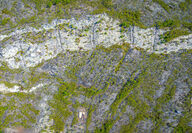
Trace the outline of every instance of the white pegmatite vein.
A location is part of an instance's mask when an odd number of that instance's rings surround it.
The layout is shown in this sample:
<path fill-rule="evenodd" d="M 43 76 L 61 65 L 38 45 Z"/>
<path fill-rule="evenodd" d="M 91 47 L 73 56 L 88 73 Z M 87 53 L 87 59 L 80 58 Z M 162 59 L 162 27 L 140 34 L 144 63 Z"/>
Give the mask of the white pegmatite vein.
<path fill-rule="evenodd" d="M 121 44 L 124 42 L 130 43 L 132 47 L 139 47 L 151 52 L 160 53 L 164 52 L 168 53 L 172 51 L 177 51 L 180 49 L 192 49 L 192 34 L 186 36 L 182 36 L 175 39 L 170 42 L 166 43 L 160 43 L 160 35 L 167 31 L 159 30 L 157 32 L 155 28 L 142 29 L 138 27 L 130 27 L 128 31 L 122 33 L 118 20 L 114 20 L 105 14 L 100 14 L 102 15 L 88 16 L 84 17 L 83 19 L 77 20 L 73 18 L 68 20 L 64 19 L 58 20 L 54 20 L 51 24 L 47 24 L 43 25 L 41 29 L 37 29 L 30 27 L 24 28 L 26 29 L 17 30 L 8 35 L 0 35 L 0 41 L 7 37 L 15 36 L 18 38 L 14 42 L 6 45 L 2 50 L 2 56 L 1 60 L 7 62 L 10 68 L 29 67 L 33 67 L 40 63 L 44 60 L 47 60 L 57 56 L 58 54 L 67 50 L 71 50 L 72 51 L 81 49 L 82 50 L 90 50 L 96 47 L 96 45 L 102 45 L 106 47 L 116 44 Z M 35 33 L 52 30 L 49 35 L 47 33 L 48 39 L 35 43 L 31 43 L 28 38 L 23 38 L 22 34 L 26 34 L 30 32 Z M 64 25 L 62 29 L 56 26 L 60 24 Z"/>

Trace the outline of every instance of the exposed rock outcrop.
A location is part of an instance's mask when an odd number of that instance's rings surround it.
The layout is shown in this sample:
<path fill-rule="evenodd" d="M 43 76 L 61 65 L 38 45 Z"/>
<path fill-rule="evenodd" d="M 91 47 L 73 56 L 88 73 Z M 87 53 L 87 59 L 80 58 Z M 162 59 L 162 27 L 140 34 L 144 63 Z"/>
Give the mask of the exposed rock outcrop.
<path fill-rule="evenodd" d="M 55 20 L 50 24 L 43 24 L 41 29 L 37 29 L 30 27 L 26 27 L 23 29 L 14 31 L 8 35 L 0 35 L 1 43 L 3 39 L 8 39 L 1 49 L 1 61 L 6 61 L 10 68 L 29 67 L 33 67 L 35 66 L 44 60 L 47 60 L 57 56 L 60 53 L 65 52 L 68 50 L 74 51 L 75 50 L 90 50 L 94 48 L 98 45 L 102 45 L 106 47 L 116 44 L 120 45 L 125 42 L 130 43 L 132 47 L 138 47 L 143 48 L 150 52 L 161 53 L 168 53 L 172 51 L 177 51 L 180 49 L 192 49 L 192 35 L 182 36 L 175 39 L 167 43 L 161 43 L 160 36 L 162 34 L 166 31 L 155 28 L 142 29 L 134 26 L 129 28 L 126 32 L 122 31 L 118 21 L 113 19 L 104 14 L 101 15 L 87 16 L 78 20 L 73 18 L 68 20 L 67 19 Z"/>

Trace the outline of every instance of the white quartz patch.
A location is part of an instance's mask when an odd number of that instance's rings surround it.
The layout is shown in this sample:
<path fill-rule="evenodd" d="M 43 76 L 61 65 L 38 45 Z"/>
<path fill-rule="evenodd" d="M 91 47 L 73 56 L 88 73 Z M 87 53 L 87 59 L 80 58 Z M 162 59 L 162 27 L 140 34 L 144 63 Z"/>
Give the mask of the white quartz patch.
<path fill-rule="evenodd" d="M 6 93 L 10 93 L 19 92 L 20 90 L 19 89 L 20 87 L 15 85 L 14 87 L 10 88 L 9 89 L 6 85 L 5 87 L 5 84 L 0 84 L 0 92 Z"/>
<path fill-rule="evenodd" d="M 0 86 L 0 92 L 5 93 L 14 93 L 18 92 L 29 93 L 35 91 L 35 90 L 44 86 L 44 84 L 42 84 L 42 83 L 34 87 L 33 87 L 29 90 L 20 90 L 20 86 L 15 85 L 14 87 L 10 88 L 9 89 L 6 85 L 5 87 L 5 84 L 1 83 Z"/>
<path fill-rule="evenodd" d="M 45 85 L 41 83 L 41 84 L 36 85 L 38 86 L 33 87 L 28 91 L 31 92 L 32 92 L 39 88 L 43 87 Z"/>
<path fill-rule="evenodd" d="M 14 47 L 9 45 L 9 46 L 3 49 L 2 53 L 6 58 L 10 58 L 15 56 L 19 50 L 20 49 L 16 46 Z"/>

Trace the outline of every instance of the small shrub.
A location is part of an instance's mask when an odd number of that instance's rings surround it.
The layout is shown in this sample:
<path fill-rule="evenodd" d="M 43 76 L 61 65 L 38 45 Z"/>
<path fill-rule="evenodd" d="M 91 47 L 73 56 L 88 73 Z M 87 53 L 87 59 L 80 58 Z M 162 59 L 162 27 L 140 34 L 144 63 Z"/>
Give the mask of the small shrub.
<path fill-rule="evenodd" d="M 2 14 L 7 14 L 8 15 L 12 13 L 6 8 L 5 7 L 2 11 Z"/>
<path fill-rule="evenodd" d="M 128 27 L 132 25 L 135 25 L 140 27 L 144 27 L 140 20 L 141 15 L 142 14 L 138 11 L 125 10 L 123 11 L 117 14 L 119 15 L 117 15 L 118 17 L 121 21 L 121 22 L 120 26 L 123 27 Z"/>
<path fill-rule="evenodd" d="M 183 26 L 186 28 L 187 28 L 192 31 L 192 23 L 187 22 L 183 22 Z"/>
<path fill-rule="evenodd" d="M 111 8 L 113 5 L 112 0 L 102 0 L 102 2 L 103 6 L 107 8 Z"/>
<path fill-rule="evenodd" d="M 5 18 L 1 21 L 1 25 L 5 26 L 7 24 L 10 22 L 10 18 Z"/>
<path fill-rule="evenodd" d="M 180 22 L 181 21 L 177 20 L 168 19 L 162 22 L 158 22 L 157 25 L 158 26 L 161 28 L 167 28 L 165 27 L 172 28 L 180 27 Z"/>
<path fill-rule="evenodd" d="M 170 12 L 170 7 L 162 0 L 151 0 L 154 2 L 159 3 L 157 4 L 161 5 L 161 7 L 165 9 L 169 14 Z"/>
<path fill-rule="evenodd" d="M 168 31 L 162 35 L 160 36 L 163 42 L 168 42 L 174 39 L 175 38 L 176 38 L 183 35 L 187 35 L 190 33 L 187 31 L 178 29 L 174 29 L 170 31 Z"/>
<path fill-rule="evenodd" d="M 191 0 L 185 0 L 185 1 L 180 3 L 179 6 L 179 8 L 183 11 L 187 11 L 185 10 L 189 9 L 189 7 L 191 4 L 192 3 Z"/>

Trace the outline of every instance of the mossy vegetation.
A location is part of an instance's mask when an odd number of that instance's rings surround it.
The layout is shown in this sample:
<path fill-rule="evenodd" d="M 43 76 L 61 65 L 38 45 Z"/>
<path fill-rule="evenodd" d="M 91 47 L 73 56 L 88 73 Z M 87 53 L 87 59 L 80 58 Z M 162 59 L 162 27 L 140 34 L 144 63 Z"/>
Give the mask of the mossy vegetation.
<path fill-rule="evenodd" d="M 34 100 L 35 96 L 33 94 L 19 93 L 10 93 L 5 95 L 10 98 L 5 98 L 1 101 L 0 108 L 0 130 L 1 130 L 8 127 L 15 127 L 22 126 L 25 128 L 31 128 L 31 125 L 36 123 L 36 119 L 39 113 L 39 112 L 31 103 L 27 103 L 28 100 Z"/>
<path fill-rule="evenodd" d="M 140 72 L 139 76 L 134 75 L 138 72 L 132 73 L 132 77 L 128 80 L 117 95 L 115 100 L 110 107 L 110 111 L 108 113 L 110 117 L 107 120 L 107 121 L 103 123 L 101 128 L 98 128 L 94 131 L 101 132 L 109 132 L 112 127 L 113 127 L 114 123 L 111 119 L 115 119 L 116 122 L 118 120 L 114 118 L 120 115 L 120 116 L 126 111 L 126 107 L 129 106 L 132 108 L 134 113 L 135 113 L 134 117 L 130 115 L 129 117 L 130 123 L 127 125 L 121 127 L 121 132 L 136 132 L 138 131 L 137 126 L 140 122 L 147 119 L 148 120 L 152 119 L 154 123 L 154 131 L 159 131 L 159 127 L 161 127 L 165 125 L 165 121 L 163 119 L 162 110 L 166 104 L 170 102 L 174 97 L 176 89 L 176 86 L 174 85 L 174 81 L 176 81 L 176 75 L 179 71 L 173 71 L 173 76 L 169 77 L 166 83 L 166 88 L 164 92 L 159 99 L 155 99 L 151 97 L 155 95 L 156 88 L 157 89 L 160 87 L 159 82 L 157 78 L 159 73 L 162 73 L 163 68 L 167 65 L 166 62 L 162 63 L 161 62 L 166 59 L 169 55 L 163 55 L 152 54 L 143 56 L 143 60 L 139 63 L 137 64 L 142 64 L 145 62 L 144 66 L 140 68 L 144 72 Z M 150 104 L 154 103 L 154 99 L 157 103 L 157 104 L 154 109 L 150 113 Z M 122 108 L 122 112 L 119 112 L 119 108 Z M 157 73 L 153 72 L 158 69 L 159 69 Z M 156 65 L 154 64 L 154 60 L 156 60 Z M 141 97 L 144 97 L 145 101 L 141 100 L 144 99 Z M 106 52 L 105 48 L 100 48 L 105 50 Z M 140 94 L 142 91 L 142 95 Z M 142 53 L 145 54 L 147 53 Z"/>
<path fill-rule="evenodd" d="M 70 116 L 72 115 L 72 111 L 70 111 L 69 106 L 73 104 L 72 103 L 69 98 L 77 93 L 75 92 L 77 87 L 76 84 L 72 83 L 68 83 L 70 84 L 64 82 L 60 82 L 61 84 L 59 88 L 59 91 L 53 96 L 53 100 L 51 100 L 49 104 L 52 109 L 52 114 L 50 115 L 50 119 L 53 119 L 54 123 L 52 127 L 50 128 L 56 132 L 58 132 L 63 131 L 65 124 L 66 119 Z"/>
<path fill-rule="evenodd" d="M 183 104 L 183 106 L 185 110 L 183 113 L 184 115 L 180 117 L 178 125 L 174 128 L 174 132 L 191 132 L 192 130 L 192 129 L 188 124 L 191 122 L 192 116 L 191 112 L 190 114 L 192 103 L 191 105 L 192 91 L 192 87 L 188 95 L 186 96 L 185 101 Z"/>
<path fill-rule="evenodd" d="M 162 29 L 164 28 L 168 28 L 173 29 L 181 26 L 181 21 L 174 19 L 168 19 L 162 22 L 157 22 L 156 25 L 157 26 Z"/>
<path fill-rule="evenodd" d="M 130 47 L 131 46 L 127 43 L 124 43 L 121 48 L 122 48 L 123 52 L 123 56 L 120 60 L 118 64 L 115 68 L 115 72 L 117 72 L 120 68 L 120 67 L 123 62 L 128 51 Z"/>
<path fill-rule="evenodd" d="M 11 83 L 7 81 L 0 81 L 0 84 L 4 84 L 5 86 L 9 88 L 13 88 L 14 86 L 18 86 L 18 84 L 16 83 Z"/>
<path fill-rule="evenodd" d="M 31 86 L 48 79 L 58 83 L 58 91 L 53 95 L 53 99 L 48 102 L 52 113 L 50 116 L 54 123 L 52 127 L 51 127 L 54 132 L 59 132 L 64 130 L 66 120 L 73 115 L 73 120 L 71 125 L 74 126 L 78 122 L 76 109 L 81 105 L 88 109 L 88 115 L 86 123 L 87 129 L 92 121 L 92 115 L 97 109 L 97 105 L 84 102 L 80 104 L 72 98 L 82 95 L 89 99 L 94 100 L 99 99 L 100 103 L 104 99 L 100 99 L 104 93 L 118 93 L 114 101 L 110 106 L 110 110 L 102 117 L 105 119 L 101 126 L 96 128 L 95 132 L 101 132 L 106 133 L 110 131 L 113 126 L 123 114 L 127 113 L 127 107 L 130 107 L 130 110 L 135 114 L 127 114 L 128 124 L 121 126 L 121 132 L 136 132 L 138 131 L 137 127 L 140 122 L 146 120 L 151 120 L 154 126 L 153 131 L 159 132 L 161 127 L 166 125 L 164 116 L 163 115 L 165 109 L 174 97 L 177 90 L 177 87 L 175 83 L 178 79 L 180 72 L 171 68 L 177 67 L 180 71 L 186 64 L 182 66 L 176 66 L 177 62 L 168 61 L 169 59 L 174 61 L 174 58 L 167 55 L 150 54 L 138 49 L 138 57 L 134 57 L 132 61 L 125 59 L 127 53 L 130 49 L 129 44 L 124 44 L 122 45 L 114 45 L 108 48 L 102 46 L 98 46 L 92 51 L 87 51 L 83 53 L 76 51 L 73 52 L 67 51 L 67 54 L 61 54 L 62 58 L 55 61 L 59 61 L 66 57 L 69 59 L 64 70 L 60 68 L 63 64 L 56 63 L 59 73 L 55 72 L 55 76 L 51 76 L 46 73 L 39 73 L 38 68 L 43 66 L 43 63 L 33 68 L 30 68 L 30 72 L 23 78 L 23 82 L 26 83 L 25 89 L 31 88 Z M 33 99 L 35 96 L 22 93 L 18 93 L 14 94 L 7 94 L 7 96 L 19 98 L 19 106 L 15 106 L 18 104 L 14 98 L 10 98 L 10 101 L 2 101 L 9 104 L 0 105 L 0 120 L 5 115 L 5 111 L 10 110 L 10 111 L 21 110 L 22 115 L 19 113 L 7 116 L 0 129 L 7 126 L 10 121 L 14 121 L 14 118 L 22 120 L 13 124 L 15 126 L 21 125 L 25 127 L 30 127 L 31 123 L 35 123 L 37 119 L 35 119 L 39 112 L 32 104 L 21 103 L 27 99 Z M 101 13 L 105 12 L 114 17 L 119 19 L 121 23 L 120 24 L 123 30 L 131 26 L 137 26 L 145 28 L 141 22 L 142 12 L 127 9 L 120 11 L 115 11 L 113 8 L 115 7 L 112 0 L 100 0 L 97 4 L 92 1 L 79 1 L 80 2 L 86 2 L 86 4 L 93 7 L 98 6 L 96 10 L 92 13 Z M 17 22 L 21 25 L 32 22 L 34 24 L 38 22 L 36 18 L 46 12 L 50 14 L 50 20 L 61 17 L 67 12 L 67 9 L 71 8 L 70 3 L 75 5 L 79 4 L 74 0 L 61 0 L 41 1 L 33 0 L 40 13 L 26 19 L 22 18 Z M 191 23 L 179 21 L 176 19 L 169 19 L 165 21 L 156 23 L 161 28 L 167 28 L 171 30 L 161 36 L 163 41 L 168 42 L 177 37 L 189 34 L 191 27 Z M 191 94 L 186 96 L 186 101 L 183 105 L 185 109 L 184 115 L 179 119 L 179 123 L 175 128 L 175 132 L 190 132 L 191 130 L 187 124 L 191 119 L 191 115 L 188 110 L 189 110 L 191 105 L 190 103 Z M 10 73 L 14 74 L 20 72 L 20 69 L 14 70 L 9 68 L 5 62 L 0 67 L 0 78 L 5 77 L 4 73 Z M 165 71 L 171 69 L 172 76 L 169 76 L 167 82 L 160 86 L 160 75 Z M 25 36 L 29 39 L 41 42 L 43 32 L 40 32 L 36 34 L 29 33 Z M 168 12 L 172 9 L 161 0 L 152 0 L 159 4 Z M 161 95 L 157 99 L 156 91 L 163 86 L 165 89 Z M 185 55 L 190 54 L 187 52 L 183 52 L 185 53 L 178 56 L 184 56 L 181 60 L 182 63 L 188 59 Z M 7 87 L 12 87 L 17 84 L 2 81 Z M 4 21 L 2 25 L 9 24 L 10 20 Z M 50 12 L 54 6 L 58 12 Z M 8 10 L 3 10 L 4 14 L 10 14 Z M 190 74 L 191 69 L 187 67 L 187 73 Z M 66 28 L 62 25 L 59 25 L 59 28 Z M 79 43 L 79 38 L 77 38 L 75 43 Z M 17 53 L 19 54 L 23 54 L 23 50 Z M 180 30 L 183 25 L 186 29 Z M 43 10 L 43 6 L 47 6 L 45 10 Z M 120 58 L 119 53 L 124 55 Z M 86 82 L 91 84 L 84 85 Z M 118 91 L 117 87 L 122 88 Z M 187 62 L 191 61 L 189 58 Z M 188 79 L 186 83 L 190 82 Z"/>
<path fill-rule="evenodd" d="M 140 18 L 144 17 L 144 13 L 140 10 L 129 9 L 123 7 L 122 9 L 117 8 L 118 4 L 111 0 L 96 0 L 92 1 L 82 0 L 79 1 L 75 0 L 46 0 L 40 1 L 36 0 L 28 1 L 23 0 L 24 3 L 28 11 L 29 10 L 33 9 L 33 13 L 32 14 L 26 17 L 18 17 L 20 18 L 15 20 L 18 22 L 12 22 L 10 18 L 13 16 L 17 16 L 13 10 L 16 6 L 18 4 L 14 3 L 13 4 L 13 9 L 9 11 L 6 7 L 2 10 L 3 14 L 7 14 L 11 17 L 3 17 L 1 23 L 2 27 L 8 24 L 12 27 L 21 27 L 26 24 L 28 24 L 32 26 L 37 28 L 41 26 L 41 23 L 46 21 L 50 22 L 54 19 L 63 18 L 69 18 L 71 17 L 70 12 L 74 12 L 72 11 L 76 9 L 75 8 L 83 10 L 81 6 L 79 5 L 81 4 L 86 7 L 88 7 L 93 9 L 95 10 L 90 11 L 86 9 L 90 14 L 96 14 L 107 13 L 107 14 L 115 19 L 119 19 L 121 23 L 120 24 L 123 32 L 125 28 L 132 26 L 137 26 L 143 28 L 147 28 L 147 27 Z M 175 19 L 173 24 L 170 26 L 181 25 L 179 28 L 181 29 L 184 27 L 191 29 L 190 22 L 191 21 L 175 18 L 174 16 L 169 19 Z M 164 8 L 170 15 L 171 13 L 172 7 L 168 6 L 171 4 L 167 4 L 162 0 L 154 0 L 151 2 L 154 2 L 158 4 Z M 186 0 L 185 2 L 181 2 L 179 7 L 183 10 L 186 10 L 190 8 L 191 2 L 190 0 Z M 165 19 L 160 22 L 164 24 L 163 25 L 159 25 L 160 28 L 166 27 L 173 22 L 169 22 Z M 74 14 L 73 16 L 78 19 L 81 15 L 82 14 Z M 153 24 L 148 27 L 152 26 L 156 24 L 156 20 L 154 20 Z M 35 9 L 30 5 L 35 4 Z M 145 4 L 146 0 L 142 3 Z M 177 21 L 177 24 L 175 24 L 175 21 Z M 183 35 L 181 34 L 176 34 L 179 35 Z M 185 23 L 185 25 L 181 24 Z M 77 42 L 80 40 L 76 40 Z"/>
<path fill-rule="evenodd" d="M 168 42 L 180 36 L 182 36 L 190 34 L 192 32 L 190 32 L 192 28 L 191 27 L 192 24 L 188 22 L 183 22 L 177 19 L 168 19 L 163 22 L 157 22 L 155 26 L 162 29 L 168 29 L 170 30 L 166 32 L 162 35 L 161 36 L 162 42 Z"/>
<path fill-rule="evenodd" d="M 113 4 L 112 0 L 102 0 L 102 4 L 107 8 L 111 8 L 113 5 Z"/>
<path fill-rule="evenodd" d="M 107 120 L 102 124 L 101 128 L 95 128 L 97 129 L 93 132 L 98 133 L 109 133 L 110 130 L 113 126 L 116 121 L 117 120 L 114 120 L 110 119 L 112 120 Z"/>
<path fill-rule="evenodd" d="M 10 18 L 5 18 L 1 21 L 1 25 L 4 26 L 9 23 L 10 23 Z"/>
<path fill-rule="evenodd" d="M 145 26 L 141 23 L 140 16 L 141 18 L 141 13 L 138 11 L 125 10 L 121 12 L 118 14 L 118 18 L 122 21 L 121 22 L 120 26 L 125 27 L 133 26 L 133 25 L 144 28 Z"/>
<path fill-rule="evenodd" d="M 182 23 L 184 27 L 190 29 L 188 30 L 192 31 L 192 23 L 188 22 L 184 22 Z"/>
<path fill-rule="evenodd" d="M 186 0 L 182 2 L 180 2 L 179 6 L 182 11 L 185 11 L 189 9 L 192 3 L 191 0 Z"/>
<path fill-rule="evenodd" d="M 150 54 L 143 51 L 138 51 L 139 53 L 138 57 L 134 60 L 125 60 L 125 54 L 127 54 L 128 50 L 132 51 L 128 44 L 124 44 L 122 45 L 115 45 L 107 48 L 99 46 L 93 51 L 87 51 L 81 54 L 79 51 L 69 52 L 67 57 L 61 53 L 57 60 L 66 58 L 72 62 L 65 63 L 69 66 L 60 74 L 55 74 L 55 78 L 43 73 L 38 73 L 38 69 L 44 65 L 44 62 L 35 68 L 30 68 L 31 73 L 29 73 L 26 79 L 30 86 L 32 86 L 41 80 L 47 79 L 52 80 L 58 83 L 58 90 L 53 94 L 53 98 L 48 102 L 52 113 L 50 116 L 54 123 L 51 129 L 56 132 L 63 131 L 66 124 L 66 120 L 73 115 L 73 119 L 71 126 L 78 124 L 77 111 L 76 111 L 79 106 L 84 107 L 87 109 L 88 116 L 86 120 L 86 124 L 87 132 L 91 122 L 93 121 L 92 116 L 93 113 L 97 112 L 97 105 L 88 103 L 85 101 L 80 103 L 72 98 L 82 95 L 88 99 L 95 100 L 102 97 L 103 94 L 114 92 L 118 93 L 113 103 L 109 106 L 109 110 L 102 116 L 104 120 L 100 124 L 101 126 L 96 127 L 95 132 L 103 132 L 107 133 L 111 130 L 115 123 L 119 121 L 121 117 L 127 117 L 128 121 L 128 124 L 122 126 L 120 132 L 138 132 L 138 125 L 143 121 L 149 120 L 153 123 L 154 127 L 152 127 L 153 131 L 159 132 L 161 127 L 166 125 L 164 116 L 164 111 L 166 108 L 172 101 L 174 99 L 177 87 L 175 83 L 179 78 L 184 66 L 169 60 L 173 58 L 169 55 L 161 54 Z M 19 122 L 13 124 L 17 126 L 23 122 L 24 127 L 28 127 L 31 123 L 35 123 L 36 119 L 27 112 L 22 110 L 31 110 L 37 117 L 38 111 L 31 104 L 27 105 L 23 104 L 23 107 L 18 106 L 21 111 L 26 117 L 19 114 L 15 115 L 17 119 L 23 119 Z M 89 87 L 81 83 L 77 83 L 80 74 L 85 68 L 89 73 L 94 74 L 92 81 L 94 81 Z M 190 129 L 186 123 L 189 122 L 190 114 L 186 111 L 185 116 L 179 119 L 179 125 L 175 127 L 175 131 L 190 131 Z M 159 97 L 156 96 L 156 91 L 162 87 L 160 80 L 162 72 L 171 70 L 171 74 L 163 85 L 165 89 Z M 186 60 L 191 61 L 187 58 L 192 53 L 189 49 L 180 54 L 172 53 L 172 56 L 181 57 L 182 63 L 186 65 Z M 15 111 L 16 109 L 14 99 L 8 103 L 14 103 L 9 105 L 3 105 L 0 109 L 3 116 L 8 107 Z M 108 66 L 112 67 L 112 70 L 116 69 L 118 63 L 120 63 L 118 71 L 113 71 L 110 74 L 103 78 L 101 74 L 109 73 L 107 70 Z M 30 97 L 33 99 L 35 97 L 33 96 L 26 97 L 24 93 L 18 93 L 19 100 L 22 97 L 21 101 Z M 89 80 L 90 76 L 83 73 L 81 76 L 82 80 Z M 121 76 L 127 76 L 125 82 L 118 83 Z M 10 116 L 6 116 L 6 123 L 15 120 Z M 188 98 L 185 108 L 189 110 L 190 102 Z M 123 58 L 120 58 L 119 52 L 124 52 Z M 63 74 L 67 74 L 65 79 L 60 76 Z M 107 99 L 100 99 L 98 104 L 103 103 L 101 102 Z M 131 73 L 123 75 L 128 69 Z M 7 94 L 7 96 L 14 96 L 14 94 Z M 118 86 L 120 90 L 114 90 Z M 127 113 L 127 110 L 134 113 Z M 185 97 L 190 98 L 190 94 Z M 30 119 L 26 122 L 25 118 Z M 60 66 L 56 64 L 59 69 Z M 190 67 L 188 71 L 190 74 Z M 93 69 L 92 72 L 88 70 Z M 4 100 L 3 103 L 7 103 Z M 98 66 L 98 68 L 93 66 Z"/>
<path fill-rule="evenodd" d="M 170 13 L 170 7 L 162 0 L 152 0 L 152 1 L 157 3 L 169 13 Z"/>
<path fill-rule="evenodd" d="M 90 105 L 88 112 L 88 114 L 86 122 L 86 130 L 88 133 L 89 126 L 92 120 L 92 113 L 95 111 L 96 107 L 92 105 Z"/>
<path fill-rule="evenodd" d="M 163 42 L 168 42 L 180 36 L 182 36 L 190 34 L 188 31 L 184 30 L 177 29 L 173 29 L 173 30 L 165 32 L 162 36 L 161 34 L 161 38 Z"/>
<path fill-rule="evenodd" d="M 21 72 L 23 70 L 21 69 L 13 69 L 9 68 L 9 67 L 6 62 L 1 62 L 0 70 L 0 74 L 2 72 L 3 73 L 7 72 L 12 74 Z"/>

